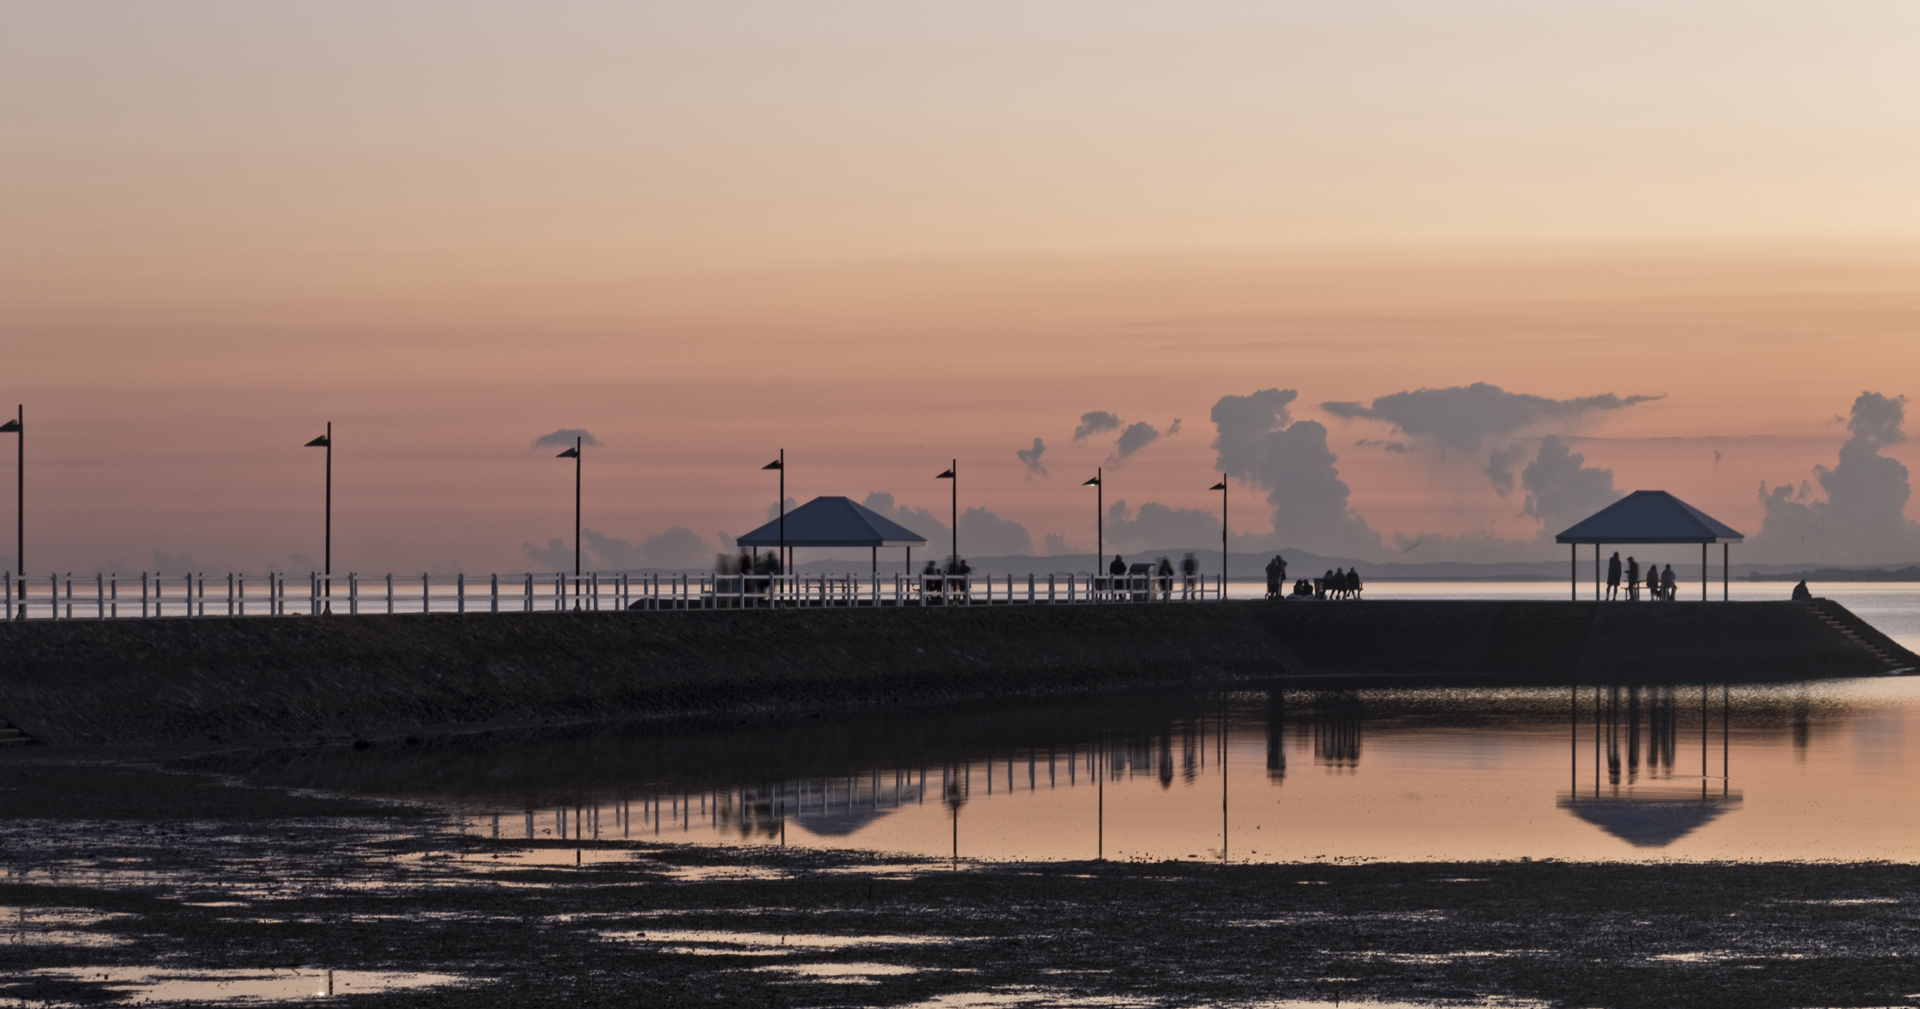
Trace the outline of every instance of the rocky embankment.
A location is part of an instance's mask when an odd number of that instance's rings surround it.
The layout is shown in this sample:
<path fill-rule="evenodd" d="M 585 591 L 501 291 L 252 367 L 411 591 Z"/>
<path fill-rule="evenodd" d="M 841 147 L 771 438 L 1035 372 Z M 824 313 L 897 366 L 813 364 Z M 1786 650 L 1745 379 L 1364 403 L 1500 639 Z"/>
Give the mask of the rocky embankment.
<path fill-rule="evenodd" d="M 943 608 L 222 618 L 9 623 L 0 626 L 0 715 L 45 744 L 136 745 L 216 739 L 306 740 L 489 725 L 523 725 L 596 719 L 786 714 L 1275 677 L 1312 681 L 1376 677 L 1549 683 L 1771 680 L 1883 674 L 1920 661 L 1832 603 L 1628 604 L 1378 601 L 1351 603 L 1302 602 Z"/>

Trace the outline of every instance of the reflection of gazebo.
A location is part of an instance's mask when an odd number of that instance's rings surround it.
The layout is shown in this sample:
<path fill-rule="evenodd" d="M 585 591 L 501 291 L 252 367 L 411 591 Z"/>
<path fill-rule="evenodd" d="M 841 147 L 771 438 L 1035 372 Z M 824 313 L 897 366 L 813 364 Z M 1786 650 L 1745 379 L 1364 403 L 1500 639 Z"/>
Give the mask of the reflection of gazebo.
<path fill-rule="evenodd" d="M 867 547 L 873 550 L 873 567 L 877 573 L 877 549 L 882 546 L 902 546 L 906 548 L 907 567 L 911 571 L 911 546 L 925 544 L 924 537 L 843 496 L 818 497 L 784 515 L 784 546 L 791 547 L 838 548 Z M 739 546 L 754 548 L 777 548 L 783 544 L 780 522 L 771 522 L 736 539 Z"/>
<path fill-rule="evenodd" d="M 1716 795 L 1678 792 L 1673 794 L 1602 796 L 1563 795 L 1556 804 L 1563 809 L 1636 847 L 1665 847 L 1741 804 L 1741 795 L 1735 792 Z"/>
<path fill-rule="evenodd" d="M 1665 491 L 1635 491 L 1556 536 L 1556 542 L 1571 545 L 1573 596 L 1578 599 L 1577 545 L 1585 543 L 1594 544 L 1596 599 L 1600 597 L 1600 554 L 1602 545 L 1663 544 L 1701 544 L 1702 601 L 1707 598 L 1708 544 L 1718 543 L 1723 546 L 1723 599 L 1728 598 L 1728 544 L 1743 541 L 1743 535 Z"/>

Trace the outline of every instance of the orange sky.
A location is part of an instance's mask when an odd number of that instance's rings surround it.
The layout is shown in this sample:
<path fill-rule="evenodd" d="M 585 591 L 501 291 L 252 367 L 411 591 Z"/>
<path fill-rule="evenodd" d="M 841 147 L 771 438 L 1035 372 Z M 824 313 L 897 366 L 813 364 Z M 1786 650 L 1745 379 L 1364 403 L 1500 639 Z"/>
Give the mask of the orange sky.
<path fill-rule="evenodd" d="M 141 8 L 68 2 L 9 4 L 0 28 L 0 398 L 29 404 L 31 568 L 147 567 L 156 551 L 247 569 L 317 551 L 317 453 L 298 450 L 330 418 L 338 430 L 336 569 L 512 569 L 529 563 L 520 545 L 568 534 L 571 482 L 533 437 L 582 426 L 606 443 L 589 456 L 587 525 L 635 542 L 676 524 L 712 538 L 756 525 L 771 497 L 758 465 L 784 444 L 794 461 L 790 494 L 885 492 L 940 512 L 946 458 L 962 458 L 964 501 L 1089 549 L 1092 505 L 1077 484 L 1113 447 L 1070 437 L 1087 410 L 1180 427 L 1114 473 L 1107 498 L 1213 508 L 1210 408 L 1222 395 L 1297 388 L 1292 417 L 1324 421 L 1354 506 L 1380 533 L 1536 532 L 1472 461 L 1429 444 L 1395 455 L 1354 441 L 1407 439 L 1380 422 L 1337 420 L 1315 404 L 1482 381 L 1541 397 L 1659 394 L 1660 400 L 1523 434 L 1563 433 L 1622 490 L 1660 485 L 1755 533 L 1759 482 L 1798 481 L 1834 459 L 1859 392 L 1914 393 L 1920 314 L 1920 72 L 1910 54 L 1920 9 L 1893 2 L 1819 11 L 1791 4 L 1355 5 L 980 5 L 937 13 L 873 3 L 702 5 L 699 11 L 612 4 L 207 4 Z M 1012 452 L 1045 438 L 1050 476 L 1030 479 Z M 1233 525 L 1259 533 L 1270 520 L 1249 491 Z"/>

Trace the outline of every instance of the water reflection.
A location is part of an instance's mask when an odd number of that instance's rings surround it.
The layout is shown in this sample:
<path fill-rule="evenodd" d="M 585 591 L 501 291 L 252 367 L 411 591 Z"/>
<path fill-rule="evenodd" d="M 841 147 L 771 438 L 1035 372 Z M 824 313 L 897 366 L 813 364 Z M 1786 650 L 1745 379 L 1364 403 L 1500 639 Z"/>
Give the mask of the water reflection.
<path fill-rule="evenodd" d="M 462 812 L 474 831 L 510 839 L 632 838 L 722 843 L 830 845 L 965 858 L 1467 859 L 1519 857 L 1606 858 L 1912 858 L 1907 838 L 1920 827 L 1920 804 L 1905 799 L 1920 767 L 1903 743 L 1920 707 L 1920 680 L 1892 679 L 1758 686 L 1295 690 L 1276 683 L 1253 689 L 1158 692 L 879 717 L 707 726 L 595 728 L 306 750 L 214 761 L 220 769 L 291 786 L 428 799 Z"/>
<path fill-rule="evenodd" d="M 1622 686 L 1592 687 L 1592 790 L 1580 790 L 1581 688 L 1572 688 L 1570 788 L 1559 796 L 1557 806 L 1637 848 L 1666 848 L 1741 804 L 1742 796 L 1730 788 L 1731 688 L 1719 686 L 1718 737 L 1719 775 L 1708 775 L 1714 735 L 1713 687 L 1698 686 L 1698 722 L 1699 769 L 1697 794 L 1689 784 L 1695 776 L 1675 772 L 1683 721 L 1694 713 L 1682 710 L 1681 694 L 1691 695 L 1695 688 Z M 1604 790 L 1600 779 L 1603 764 L 1607 775 Z M 1647 771 L 1642 781 L 1642 756 Z"/>

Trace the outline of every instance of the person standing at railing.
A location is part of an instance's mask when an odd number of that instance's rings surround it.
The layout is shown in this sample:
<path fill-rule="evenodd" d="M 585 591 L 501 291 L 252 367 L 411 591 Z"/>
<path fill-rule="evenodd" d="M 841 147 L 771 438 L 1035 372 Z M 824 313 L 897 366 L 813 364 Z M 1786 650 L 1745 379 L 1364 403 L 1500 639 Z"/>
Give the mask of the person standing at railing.
<path fill-rule="evenodd" d="M 1187 552 L 1184 556 L 1181 565 L 1184 581 L 1183 598 L 1191 598 L 1195 589 L 1199 567 L 1197 560 L 1193 552 Z"/>
<path fill-rule="evenodd" d="M 1174 570 L 1169 558 L 1163 556 L 1159 559 L 1156 573 L 1160 582 L 1160 592 L 1163 600 L 1171 598 L 1171 592 Z"/>
<path fill-rule="evenodd" d="M 1108 587 L 1109 591 L 1117 590 L 1127 572 L 1127 565 L 1120 554 L 1116 554 L 1108 568 L 1110 576 Z"/>

